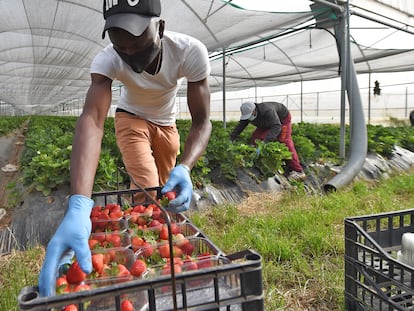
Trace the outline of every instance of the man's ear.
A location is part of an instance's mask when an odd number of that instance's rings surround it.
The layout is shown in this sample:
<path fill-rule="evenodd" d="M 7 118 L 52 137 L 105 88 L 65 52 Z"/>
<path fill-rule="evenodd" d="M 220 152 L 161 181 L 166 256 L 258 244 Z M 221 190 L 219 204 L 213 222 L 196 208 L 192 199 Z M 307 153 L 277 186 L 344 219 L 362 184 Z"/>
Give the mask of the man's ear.
<path fill-rule="evenodd" d="M 164 20 L 160 20 L 159 23 L 159 34 L 160 38 L 163 38 L 163 35 L 165 27 L 165 22 Z"/>

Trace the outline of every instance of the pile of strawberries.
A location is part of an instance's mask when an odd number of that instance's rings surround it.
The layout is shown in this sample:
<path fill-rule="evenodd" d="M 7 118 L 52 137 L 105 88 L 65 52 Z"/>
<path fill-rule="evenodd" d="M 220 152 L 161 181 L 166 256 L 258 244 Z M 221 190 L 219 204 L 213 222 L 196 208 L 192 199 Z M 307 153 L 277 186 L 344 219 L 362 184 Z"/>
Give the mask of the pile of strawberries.
<path fill-rule="evenodd" d="M 155 204 L 141 205 L 123 208 L 117 204 L 107 204 L 103 206 L 95 206 L 91 211 L 92 233 L 89 239 L 89 244 L 92 255 L 92 273 L 86 274 L 81 270 L 75 258 L 66 271 L 56 280 L 56 293 L 61 294 L 89 290 L 93 288 L 132 280 L 136 278 L 149 277 L 170 274 L 172 268 L 178 273 L 211 267 L 214 263 L 210 252 L 201 252 L 197 248 L 197 238 L 186 237 L 182 229 L 186 224 L 172 222 L 170 226 L 173 243 L 173 265 L 171 265 L 170 246 L 168 241 L 169 231 L 164 217 L 161 211 Z M 121 311 L 129 311 L 134 310 L 133 303 L 128 297 L 123 297 L 121 304 Z M 165 206 L 169 200 L 175 198 L 175 193 L 170 193 L 159 202 Z M 62 310 L 67 311 L 77 311 L 77 305 L 68 305 Z"/>

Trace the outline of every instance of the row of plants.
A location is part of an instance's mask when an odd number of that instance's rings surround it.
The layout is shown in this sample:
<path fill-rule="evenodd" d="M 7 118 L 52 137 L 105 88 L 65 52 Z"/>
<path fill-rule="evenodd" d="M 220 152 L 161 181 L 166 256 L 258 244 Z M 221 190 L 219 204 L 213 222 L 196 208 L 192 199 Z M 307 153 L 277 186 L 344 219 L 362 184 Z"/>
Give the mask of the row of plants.
<path fill-rule="evenodd" d="M 5 136 L 12 132 L 13 131 L 20 128 L 28 118 L 29 117 L 21 116 L 18 116 L 14 117 L 0 117 L 0 136 Z"/>
<path fill-rule="evenodd" d="M 24 121 L 29 121 L 24 154 L 19 164 L 22 168 L 24 184 L 34 186 L 36 190 L 48 195 L 51 191 L 60 185 L 69 183 L 69 169 L 73 135 L 77 117 L 43 116 L 32 116 L 25 119 L 12 117 L 0 117 L 0 128 L 7 124 L 8 132 L 21 126 Z M 256 147 L 250 146 L 250 138 L 254 128 L 250 124 L 235 142 L 230 141 L 230 134 L 237 122 L 227 122 L 225 128 L 222 122 L 213 121 L 213 128 L 210 140 L 205 153 L 199 160 L 192 171 L 192 177 L 194 184 L 198 187 L 210 182 L 213 175 L 215 181 L 232 182 L 236 180 L 238 171 L 254 169 L 259 173 L 254 175 L 258 182 L 278 172 L 283 172 L 285 161 L 290 159 L 291 155 L 286 146 L 278 142 L 264 144 L 259 142 L 260 153 L 256 153 Z M 340 142 L 340 129 L 338 125 L 325 124 L 298 123 L 293 125 L 293 139 L 300 158 L 303 164 L 319 162 L 328 162 L 339 163 L 343 160 L 338 158 Z M 128 187 L 130 181 L 124 170 L 119 170 L 123 165 L 121 156 L 115 141 L 114 126 L 114 118 L 107 118 L 105 125 L 105 134 L 103 138 L 101 155 L 95 180 L 95 191 L 101 191 Z M 414 127 L 404 126 L 385 127 L 377 125 L 367 125 L 368 139 L 368 151 L 388 157 L 392 152 L 395 144 L 414 152 Z M 191 124 L 190 120 L 178 120 L 177 125 L 180 135 L 182 148 Z M 349 127 L 346 127 L 346 146 L 349 142 Z"/>

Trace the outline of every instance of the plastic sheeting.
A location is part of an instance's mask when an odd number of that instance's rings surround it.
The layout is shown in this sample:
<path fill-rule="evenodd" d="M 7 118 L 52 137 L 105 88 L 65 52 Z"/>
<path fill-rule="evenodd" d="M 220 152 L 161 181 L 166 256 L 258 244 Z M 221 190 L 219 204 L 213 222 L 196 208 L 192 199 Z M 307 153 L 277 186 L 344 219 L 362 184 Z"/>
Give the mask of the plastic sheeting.
<path fill-rule="evenodd" d="M 252 87 L 271 86 L 292 82 L 331 78 L 339 75 L 339 59 L 334 36 L 329 30 L 315 29 L 314 15 L 311 11 L 294 13 L 249 11 L 219 0 L 162 0 L 162 16 L 166 21 L 166 29 L 190 34 L 205 43 L 211 54 L 212 73 L 210 83 L 212 92 L 223 90 L 223 64 L 225 63 L 226 90 L 234 90 Z M 101 39 L 103 20 L 101 12 L 102 2 L 95 0 L 0 0 L 0 89 L 0 100 L 30 113 L 36 113 L 49 110 L 55 106 L 73 99 L 84 97 L 89 83 L 89 65 L 95 54 L 110 41 Z M 352 48 L 357 73 L 414 70 L 414 52 L 410 49 L 379 49 L 363 46 L 355 41 Z M 371 31 L 384 32 L 385 28 L 392 32 L 385 37 L 395 36 L 398 28 L 410 31 L 411 15 L 405 13 L 413 9 L 409 1 L 388 1 L 360 0 L 354 10 L 390 24 L 386 27 L 377 21 Z M 379 16 L 369 10 L 360 9 L 362 5 L 369 8 L 372 4 L 397 17 L 393 21 L 383 14 Z M 227 52 L 225 58 L 220 55 L 223 51 Z M 399 9 L 406 10 L 403 15 Z"/>

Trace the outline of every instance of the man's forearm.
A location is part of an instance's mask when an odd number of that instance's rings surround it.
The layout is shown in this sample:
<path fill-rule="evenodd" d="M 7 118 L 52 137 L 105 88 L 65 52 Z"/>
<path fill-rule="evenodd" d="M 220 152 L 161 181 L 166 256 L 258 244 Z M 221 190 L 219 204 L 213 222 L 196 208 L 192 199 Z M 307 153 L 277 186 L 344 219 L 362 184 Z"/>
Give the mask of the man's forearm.
<path fill-rule="evenodd" d="M 190 130 L 185 144 L 183 153 L 181 157 L 181 163 L 182 163 L 192 168 L 204 152 L 207 147 L 212 129 L 212 125 L 210 121 L 207 121 L 202 124 L 203 125 L 198 127 L 193 124 Z"/>
<path fill-rule="evenodd" d="M 91 197 L 96 171 L 98 165 L 101 147 L 101 143 L 103 132 L 93 121 L 92 119 L 84 116 L 81 116 L 77 123 L 73 145 L 70 168 L 71 180 L 71 194 L 80 194 L 89 197 Z"/>

